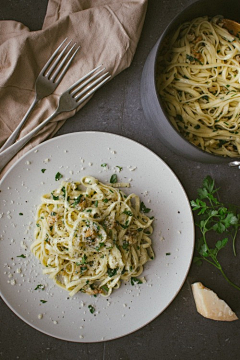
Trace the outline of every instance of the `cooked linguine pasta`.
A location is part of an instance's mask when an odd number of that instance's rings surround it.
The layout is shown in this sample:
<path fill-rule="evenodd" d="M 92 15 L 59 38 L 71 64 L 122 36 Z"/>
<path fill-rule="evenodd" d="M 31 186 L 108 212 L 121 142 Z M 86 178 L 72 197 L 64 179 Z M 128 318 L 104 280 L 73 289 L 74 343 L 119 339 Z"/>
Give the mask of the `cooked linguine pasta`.
<path fill-rule="evenodd" d="M 183 23 L 169 40 L 169 44 L 160 52 L 157 82 L 158 91 L 171 121 L 177 130 L 189 141 L 203 150 L 218 155 L 233 157 L 239 156 L 240 152 L 240 39 L 232 35 L 223 26 L 221 15 L 213 18 L 200 17 L 188 22 Z"/>
<path fill-rule="evenodd" d="M 71 296 L 80 291 L 92 295 L 99 293 L 106 296 L 111 294 L 112 290 L 119 288 L 122 281 L 142 282 L 137 277 L 142 273 L 144 264 L 154 257 L 150 236 L 153 232 L 152 221 L 144 212 L 149 211 L 135 194 L 126 195 L 116 186 L 103 184 L 93 177 L 87 176 L 82 178 L 80 182 L 63 182 L 59 188 L 48 194 L 42 196 L 37 212 L 35 236 L 35 240 L 31 246 L 31 250 L 44 266 L 43 273 L 55 280 L 58 285 L 69 291 Z"/>

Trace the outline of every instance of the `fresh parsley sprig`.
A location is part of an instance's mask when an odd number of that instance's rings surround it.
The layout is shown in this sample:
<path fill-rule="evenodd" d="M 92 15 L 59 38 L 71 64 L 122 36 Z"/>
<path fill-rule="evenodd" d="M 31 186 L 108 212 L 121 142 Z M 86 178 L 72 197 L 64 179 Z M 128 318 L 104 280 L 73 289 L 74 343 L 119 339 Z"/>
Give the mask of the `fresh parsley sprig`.
<path fill-rule="evenodd" d="M 240 287 L 233 283 L 226 275 L 218 259 L 218 252 L 225 247 L 229 241 L 229 237 L 224 237 L 229 234 L 232 238 L 233 253 L 236 257 L 236 248 L 235 246 L 237 233 L 240 227 L 240 215 L 237 211 L 237 208 L 229 205 L 227 206 L 218 200 L 215 193 L 220 189 L 216 189 L 214 180 L 209 175 L 203 180 L 202 187 L 198 189 L 198 199 L 190 201 L 193 211 L 197 211 L 198 216 L 195 224 L 199 227 L 202 236 L 196 241 L 196 249 L 198 256 L 194 257 L 194 262 L 200 263 L 204 260 L 216 267 L 227 281 L 227 282 L 240 291 Z M 214 232 L 218 234 L 225 235 L 222 239 L 216 241 L 215 245 L 213 248 L 209 245 L 208 236 L 209 232 Z"/>

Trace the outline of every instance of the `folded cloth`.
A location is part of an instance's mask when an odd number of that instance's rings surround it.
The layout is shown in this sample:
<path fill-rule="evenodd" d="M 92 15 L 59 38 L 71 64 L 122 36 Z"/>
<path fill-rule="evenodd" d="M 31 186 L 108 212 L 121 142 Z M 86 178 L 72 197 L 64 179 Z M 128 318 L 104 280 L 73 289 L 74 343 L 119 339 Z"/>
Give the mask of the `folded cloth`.
<path fill-rule="evenodd" d="M 21 131 L 19 138 L 23 137 L 53 112 L 56 107 L 60 95 L 64 91 L 81 77 L 100 64 L 103 64 L 113 77 L 126 68 L 131 64 L 141 32 L 147 7 L 147 0 L 49 0 L 47 10 L 42 29 L 38 31 L 31 31 L 21 23 L 14 21 L 0 21 L 0 147 L 6 141 L 23 117 L 34 99 L 34 83 L 41 69 L 59 44 L 67 37 L 81 46 L 67 73 L 53 94 L 39 102 Z M 76 110 L 60 114 L 27 144 L 8 164 L 2 172 L 1 177 L 16 160 L 29 150 L 44 140 L 53 136 L 63 124 L 66 119 L 74 115 L 83 105 Z"/>

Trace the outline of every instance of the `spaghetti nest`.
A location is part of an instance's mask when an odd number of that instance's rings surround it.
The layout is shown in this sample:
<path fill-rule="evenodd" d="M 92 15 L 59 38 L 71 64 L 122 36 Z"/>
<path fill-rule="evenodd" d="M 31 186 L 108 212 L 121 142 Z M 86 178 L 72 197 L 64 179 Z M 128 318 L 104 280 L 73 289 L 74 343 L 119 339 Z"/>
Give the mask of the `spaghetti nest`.
<path fill-rule="evenodd" d="M 110 295 L 113 289 L 119 288 L 122 280 L 126 281 L 130 280 L 141 282 L 137 277 L 142 273 L 144 264 L 154 257 L 150 236 L 153 231 L 152 220 L 142 211 L 147 209 L 136 194 L 125 195 L 123 191 L 116 187 L 105 184 L 90 176 L 82 177 L 81 182 L 63 182 L 59 188 L 48 194 L 42 196 L 37 212 L 35 235 L 35 240 L 31 246 L 31 250 L 44 266 L 43 273 L 48 275 L 60 286 L 69 291 L 71 296 L 80 291 L 92 295 L 99 293 L 106 296 Z"/>
<path fill-rule="evenodd" d="M 239 156 L 240 152 L 240 44 L 239 38 L 232 35 L 224 28 L 221 15 L 213 18 L 201 17 L 182 24 L 177 30 L 169 41 L 169 45 L 165 46 L 160 53 L 158 66 L 157 85 L 159 93 L 171 121 L 178 131 L 189 141 L 203 150 L 218 155 L 233 157 Z"/>

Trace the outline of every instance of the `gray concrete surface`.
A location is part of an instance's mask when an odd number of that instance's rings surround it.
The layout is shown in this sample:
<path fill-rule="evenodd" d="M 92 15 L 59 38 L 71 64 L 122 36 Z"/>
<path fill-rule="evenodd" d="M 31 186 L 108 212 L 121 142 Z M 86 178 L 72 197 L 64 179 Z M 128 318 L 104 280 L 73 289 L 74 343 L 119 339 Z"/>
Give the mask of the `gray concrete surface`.
<path fill-rule="evenodd" d="M 240 328 L 239 321 L 228 323 L 211 321 L 200 316 L 196 311 L 190 287 L 192 282 L 199 281 L 212 288 L 240 315 L 240 293 L 228 285 L 217 271 L 206 263 L 200 267 L 192 264 L 190 271 L 184 284 L 178 295 L 166 310 L 152 322 L 141 329 L 127 336 L 112 341 L 92 344 L 71 343 L 52 338 L 37 331 L 26 324 L 9 309 L 1 299 L 0 305 L 1 325 L 0 346 L 0 358 L 6 360 L 20 359 L 29 360 L 121 360 L 153 360 L 157 359 L 170 360 L 175 359 L 184 360 L 201 359 L 218 360 L 228 359 L 235 360 L 240 359 Z M 210 174 L 221 188 L 221 200 L 237 204 L 240 200 L 239 184 L 240 170 L 230 168 L 226 165 L 208 165 L 186 160 L 171 152 L 161 144 L 151 128 L 145 120 L 140 100 L 140 83 L 143 66 L 149 52 L 156 42 L 164 28 L 174 16 L 192 1 L 188 0 L 149 0 L 148 10 L 141 38 L 131 67 L 123 72 L 101 89 L 87 105 L 74 117 L 68 120 L 58 133 L 58 135 L 72 132 L 90 130 L 105 131 L 122 135 L 130 138 L 148 147 L 163 159 L 175 173 L 184 187 L 190 200 L 195 198 L 197 189 L 206 175 Z M 47 0 L 0 0 L 0 19 L 10 19 L 20 21 L 34 30 L 40 30 L 46 9 Z M 227 250 L 222 259 L 229 277 L 239 283 L 240 258 L 240 240 L 237 242 L 238 257 L 229 263 L 231 249 Z"/>

